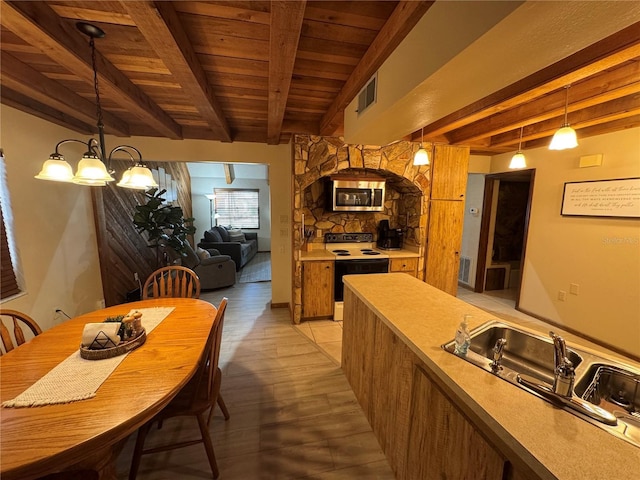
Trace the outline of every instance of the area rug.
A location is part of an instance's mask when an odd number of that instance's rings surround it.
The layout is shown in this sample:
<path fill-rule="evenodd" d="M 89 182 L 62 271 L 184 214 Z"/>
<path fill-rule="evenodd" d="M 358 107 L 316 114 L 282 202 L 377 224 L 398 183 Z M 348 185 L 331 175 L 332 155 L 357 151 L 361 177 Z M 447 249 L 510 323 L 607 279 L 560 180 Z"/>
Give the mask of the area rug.
<path fill-rule="evenodd" d="M 239 283 L 250 283 L 271 281 L 271 269 L 270 252 L 259 252 L 241 269 L 240 274 Z"/>

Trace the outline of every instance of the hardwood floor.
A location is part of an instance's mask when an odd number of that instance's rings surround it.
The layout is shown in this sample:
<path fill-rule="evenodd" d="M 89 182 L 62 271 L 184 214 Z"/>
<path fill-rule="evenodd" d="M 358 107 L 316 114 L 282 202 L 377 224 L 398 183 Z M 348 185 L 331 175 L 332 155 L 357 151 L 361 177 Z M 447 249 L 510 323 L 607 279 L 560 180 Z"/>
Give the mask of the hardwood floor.
<path fill-rule="evenodd" d="M 270 309 L 271 282 L 237 284 L 229 288 L 201 294 L 201 298 L 217 305 L 224 295 L 229 298 L 225 321 L 220 362 L 223 373 L 222 394 L 232 417 L 226 422 L 217 408 L 210 427 L 222 480 L 283 479 L 349 480 L 354 479 L 394 479 L 393 474 L 336 360 L 291 324 L 287 309 Z M 177 479 L 182 480 L 212 478 L 203 445 L 196 445 L 188 448 L 144 456 L 137 479 L 144 480 Z M 188 438 L 197 433 L 197 424 L 193 418 L 166 421 L 161 430 L 152 429 L 147 441 L 147 447 L 161 442 L 163 437 Z M 132 435 L 118 459 L 118 479 L 127 479 L 134 439 Z"/>

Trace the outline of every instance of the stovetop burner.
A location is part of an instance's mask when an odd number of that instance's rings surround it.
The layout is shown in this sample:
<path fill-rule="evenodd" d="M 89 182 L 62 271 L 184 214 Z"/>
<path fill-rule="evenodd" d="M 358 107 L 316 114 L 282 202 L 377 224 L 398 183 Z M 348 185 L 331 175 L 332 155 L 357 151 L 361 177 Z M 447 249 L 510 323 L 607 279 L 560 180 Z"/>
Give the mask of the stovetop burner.
<path fill-rule="evenodd" d="M 369 259 L 370 261 L 380 261 L 388 257 L 388 255 L 375 249 L 373 242 L 373 234 L 369 233 L 329 233 L 325 235 L 325 248 L 342 260 L 358 260 Z M 376 256 L 375 260 L 370 257 Z"/>

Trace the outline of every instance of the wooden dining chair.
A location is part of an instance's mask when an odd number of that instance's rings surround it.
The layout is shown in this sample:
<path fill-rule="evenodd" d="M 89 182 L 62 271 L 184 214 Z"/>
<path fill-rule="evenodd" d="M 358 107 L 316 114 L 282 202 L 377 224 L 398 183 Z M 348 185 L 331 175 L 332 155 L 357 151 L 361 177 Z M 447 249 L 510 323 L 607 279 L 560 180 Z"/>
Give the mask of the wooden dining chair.
<path fill-rule="evenodd" d="M 143 299 L 162 297 L 170 297 L 199 298 L 201 289 L 200 280 L 196 273 L 187 267 L 177 266 L 169 266 L 160 268 L 152 273 L 147 279 L 143 287 L 142 294 Z"/>
<path fill-rule="evenodd" d="M 193 377 L 168 405 L 151 420 L 141 427 L 138 432 L 129 475 L 129 480 L 135 480 L 139 468 L 142 455 L 175 449 L 203 443 L 214 478 L 218 478 L 219 474 L 209 430 L 210 415 L 207 420 L 204 415 L 214 408 L 219 398 L 221 379 L 220 370 L 218 364 L 225 311 L 228 300 L 225 296 L 221 301 L 209 335 L 205 349 L 199 363 L 198 369 Z M 161 422 L 178 416 L 196 416 L 200 432 L 200 439 L 172 443 L 145 450 L 144 445 L 145 440 L 154 422 Z M 228 411 L 224 418 L 228 419 Z"/>
<path fill-rule="evenodd" d="M 4 351 L 0 350 L 0 354 L 8 352 L 21 345 L 25 342 L 23 327 L 28 327 L 35 337 L 43 332 L 37 323 L 37 322 L 27 315 L 18 311 L 7 309 L 0 309 L 0 336 L 2 340 Z M 5 324 L 5 319 L 12 323 L 13 329 L 13 334 L 16 343 L 15 347 L 9 330 Z"/>

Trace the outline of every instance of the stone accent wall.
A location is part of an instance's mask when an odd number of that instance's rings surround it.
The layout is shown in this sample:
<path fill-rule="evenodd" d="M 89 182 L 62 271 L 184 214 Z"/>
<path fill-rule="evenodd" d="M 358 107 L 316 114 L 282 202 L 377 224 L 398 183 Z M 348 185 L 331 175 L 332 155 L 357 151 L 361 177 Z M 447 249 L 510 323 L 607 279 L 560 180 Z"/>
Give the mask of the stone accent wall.
<path fill-rule="evenodd" d="M 388 219 L 392 228 L 402 228 L 405 233 L 405 245 L 413 245 L 422 252 L 424 246 L 428 221 L 428 205 L 430 189 L 430 166 L 413 167 L 412 159 L 420 144 L 411 142 L 397 142 L 387 146 L 347 145 L 341 137 L 322 137 L 297 135 L 294 140 L 293 221 L 294 265 L 294 322 L 299 324 L 301 316 L 301 273 L 300 250 L 304 248 L 324 248 L 324 233 L 371 232 L 377 240 L 377 228 L 380 220 Z M 339 172 L 369 173 L 385 177 L 386 181 L 384 212 L 364 212 L 360 213 L 342 212 L 332 212 L 326 207 L 326 178 Z M 423 260 L 421 256 L 419 271 L 422 270 Z M 309 236 L 305 242 L 305 231 Z"/>

